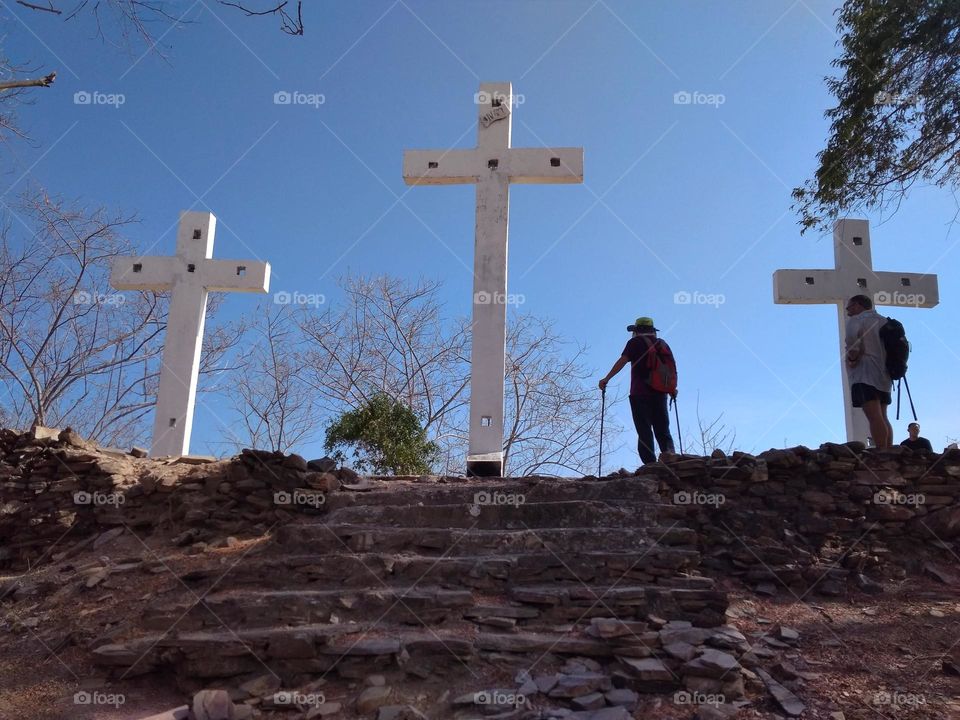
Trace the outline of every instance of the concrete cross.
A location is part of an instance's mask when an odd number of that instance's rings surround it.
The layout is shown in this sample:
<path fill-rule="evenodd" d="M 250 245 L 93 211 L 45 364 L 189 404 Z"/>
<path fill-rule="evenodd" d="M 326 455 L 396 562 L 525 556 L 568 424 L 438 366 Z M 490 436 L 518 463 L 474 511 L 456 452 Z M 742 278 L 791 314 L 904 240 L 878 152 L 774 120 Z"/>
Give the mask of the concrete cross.
<path fill-rule="evenodd" d="M 869 427 L 862 410 L 853 408 L 845 356 L 846 303 L 850 297 L 860 294 L 871 297 L 875 305 L 884 306 L 931 308 L 939 303 L 937 276 L 932 274 L 877 272 L 873 270 L 868 221 L 856 219 L 840 219 L 834 225 L 835 270 L 776 270 L 773 275 L 774 301 L 778 304 L 836 304 L 838 313 L 839 337 L 847 439 L 868 442 Z"/>
<path fill-rule="evenodd" d="M 150 256 L 117 258 L 112 266 L 111 285 L 118 290 L 170 291 L 171 295 L 156 406 L 151 455 L 156 456 L 188 454 L 190 440 L 208 293 L 236 291 L 266 293 L 269 287 L 270 264 L 257 261 L 212 259 L 216 221 L 215 215 L 203 212 L 181 212 L 175 256 Z"/>
<path fill-rule="evenodd" d="M 476 184 L 475 252 L 471 368 L 471 393 L 467 474 L 477 476 L 500 476 L 503 472 L 504 388 L 509 199 L 510 183 L 578 183 L 583 181 L 583 148 L 511 148 L 513 94 L 511 83 L 482 83 L 475 99 L 478 111 L 478 141 L 476 149 L 405 151 L 403 174 L 408 185 Z"/>

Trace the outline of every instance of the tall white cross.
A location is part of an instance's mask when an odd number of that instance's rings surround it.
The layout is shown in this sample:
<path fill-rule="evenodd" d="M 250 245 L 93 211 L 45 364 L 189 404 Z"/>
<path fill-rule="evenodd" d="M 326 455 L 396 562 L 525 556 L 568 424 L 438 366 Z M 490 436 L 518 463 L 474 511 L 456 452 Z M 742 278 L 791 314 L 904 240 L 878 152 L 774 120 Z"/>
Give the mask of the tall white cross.
<path fill-rule="evenodd" d="M 939 301 L 937 276 L 932 274 L 877 272 L 873 270 L 868 221 L 856 219 L 840 219 L 834 225 L 835 270 L 776 270 L 773 275 L 774 301 L 778 304 L 835 304 L 838 310 L 841 368 L 844 398 L 847 439 L 868 442 L 869 427 L 862 410 L 853 408 L 845 355 L 846 302 L 854 295 L 868 295 L 876 305 L 928 308 L 936 306 Z"/>
<path fill-rule="evenodd" d="M 202 212 L 181 212 L 175 256 L 120 257 L 113 262 L 111 285 L 118 290 L 170 291 L 171 295 L 156 405 L 151 454 L 155 456 L 188 454 L 189 449 L 208 293 L 236 291 L 266 293 L 269 287 L 270 263 L 245 260 L 212 260 L 216 221 L 214 214 Z"/>
<path fill-rule="evenodd" d="M 511 83 L 482 83 L 475 99 L 478 109 L 478 141 L 476 149 L 408 151 L 404 153 L 403 175 L 406 182 L 412 185 L 476 184 L 475 256 L 472 335 L 470 424 L 467 475 L 500 476 L 503 472 L 504 388 L 509 202 L 510 183 L 578 183 L 583 181 L 583 148 L 511 148 L 513 95 Z"/>

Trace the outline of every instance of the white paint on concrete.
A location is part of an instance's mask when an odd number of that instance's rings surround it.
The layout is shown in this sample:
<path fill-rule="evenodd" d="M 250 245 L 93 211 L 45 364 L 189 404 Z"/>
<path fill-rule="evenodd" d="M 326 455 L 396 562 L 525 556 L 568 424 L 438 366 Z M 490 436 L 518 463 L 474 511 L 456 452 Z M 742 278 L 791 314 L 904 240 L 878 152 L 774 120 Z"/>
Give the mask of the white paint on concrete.
<path fill-rule="evenodd" d="M 510 183 L 578 183 L 583 181 L 583 148 L 511 148 L 513 95 L 511 83 L 482 83 L 475 98 L 478 112 L 478 143 L 476 149 L 409 151 L 404 152 L 403 176 L 409 185 L 476 184 L 475 254 L 469 448 L 466 468 L 470 474 L 501 475 L 503 468 L 504 388 L 509 204 Z"/>
<path fill-rule="evenodd" d="M 175 256 L 118 257 L 113 263 L 111 285 L 120 290 L 169 291 L 171 295 L 156 408 L 151 454 L 155 457 L 169 455 L 187 455 L 189 450 L 208 292 L 268 292 L 271 266 L 267 263 L 249 260 L 212 260 L 216 222 L 215 215 L 203 212 L 181 212 Z"/>
<path fill-rule="evenodd" d="M 836 304 L 838 316 L 840 364 L 842 377 L 847 437 L 848 441 L 868 442 L 869 428 L 862 410 L 853 408 L 845 356 L 846 304 L 850 297 L 860 294 L 873 298 L 875 306 L 883 306 L 933 308 L 939 303 L 938 278 L 934 274 L 879 272 L 873 270 L 869 225 L 868 221 L 859 219 L 840 219 L 834 224 L 834 244 L 835 270 L 776 270 L 773 275 L 774 301 L 778 304 Z"/>

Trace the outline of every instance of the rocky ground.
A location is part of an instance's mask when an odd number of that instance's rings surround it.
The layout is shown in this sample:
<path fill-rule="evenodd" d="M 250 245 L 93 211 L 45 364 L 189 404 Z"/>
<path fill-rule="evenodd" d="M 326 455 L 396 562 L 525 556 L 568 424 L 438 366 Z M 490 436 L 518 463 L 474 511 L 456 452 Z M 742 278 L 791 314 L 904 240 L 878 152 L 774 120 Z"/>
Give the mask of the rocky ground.
<path fill-rule="evenodd" d="M 735 580 L 723 584 L 729 595 L 728 622 L 744 634 L 778 680 L 795 693 L 805 706 L 800 718 L 861 720 L 885 718 L 960 719 L 960 677 L 952 659 L 960 642 L 960 588 L 945 562 L 934 575 L 886 578 L 884 594 L 872 595 L 851 591 L 840 597 L 799 596 L 783 588 L 773 597 L 758 595 Z M 11 581 L 36 590 L 17 602 L 6 599 L 0 630 L 4 650 L 0 664 L 0 719 L 134 720 L 161 714 L 190 700 L 171 676 L 152 675 L 111 681 L 91 663 L 86 641 L 141 615 L 151 598 L 165 592 L 187 592 L 175 578 L 215 556 L 226 574 L 266 538 L 216 542 L 204 552 L 172 547 L 168 537 L 141 538 L 127 532 L 104 535 L 74 556 L 44 563 L 28 573 L 0 577 L 8 588 Z M 406 679 L 391 685 L 393 702 L 410 703 L 435 718 L 432 708 L 461 695 L 489 688 L 519 691 L 516 668 L 499 671 L 486 662 L 461 667 L 441 681 Z M 641 696 L 630 718 L 694 718 L 698 709 L 681 693 Z M 372 717 L 353 710 L 368 678 L 354 682 L 332 681 L 319 688 L 328 702 L 342 704 L 334 718 Z M 788 717 L 755 676 L 747 674 L 747 703 L 736 717 L 744 718 Z M 541 663 L 531 670 L 534 678 L 564 669 L 556 663 Z M 83 705 L 84 692 L 92 702 Z"/>
<path fill-rule="evenodd" d="M 849 720 L 872 718 L 960 719 L 960 559 L 957 554 L 960 457 L 873 456 L 849 445 L 676 461 L 601 480 L 506 479 L 486 483 L 449 478 L 362 479 L 317 460 L 250 452 L 231 462 L 151 461 L 93 448 L 64 432 L 41 440 L 0 432 L 0 564 L 0 706 L 0 718 L 104 720 L 240 720 L 244 718 L 378 720 L 550 720 L 785 718 Z M 927 501 L 910 505 L 875 499 L 888 491 Z"/>

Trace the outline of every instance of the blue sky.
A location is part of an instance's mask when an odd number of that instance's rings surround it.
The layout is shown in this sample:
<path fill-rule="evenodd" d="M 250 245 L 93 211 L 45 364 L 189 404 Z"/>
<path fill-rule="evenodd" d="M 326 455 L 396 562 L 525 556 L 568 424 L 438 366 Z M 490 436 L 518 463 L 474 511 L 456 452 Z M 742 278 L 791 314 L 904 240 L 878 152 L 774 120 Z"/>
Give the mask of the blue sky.
<path fill-rule="evenodd" d="M 679 359 L 681 428 L 688 443 L 695 428 L 697 395 L 705 420 L 722 413 L 744 451 L 844 439 L 835 309 L 825 307 L 773 305 L 771 274 L 778 268 L 833 267 L 832 239 L 799 232 L 789 193 L 812 173 L 829 126 L 822 113 L 832 104 L 822 82 L 838 52 L 833 13 L 839 3 L 822 0 L 654 3 L 617 0 L 417 0 L 305 3 L 306 36 L 288 37 L 269 19 L 249 19 L 209 1 L 169 3 L 193 23 L 163 35 L 167 58 L 120 51 L 94 38 L 90 25 L 70 24 L 1 0 L 6 54 L 58 72 L 58 81 L 19 114 L 38 143 L 15 145 L 19 172 L 5 174 L 3 193 L 21 173 L 59 193 L 137 213 L 143 221 L 131 230 L 139 247 L 172 253 L 180 209 L 212 210 L 217 216 L 216 257 L 268 259 L 273 267 L 272 289 L 322 294 L 336 300 L 335 277 L 347 271 L 441 278 L 450 313 L 470 313 L 474 196 L 469 186 L 408 188 L 401 177 L 402 150 L 474 146 L 475 92 L 480 81 L 511 81 L 524 102 L 514 112 L 513 146 L 584 146 L 584 185 L 514 186 L 511 199 L 509 291 L 526 297 L 523 310 L 555 319 L 558 331 L 589 345 L 588 362 L 601 377 L 623 349 L 628 321 L 639 315 L 652 315 Z M 895 214 L 870 216 L 875 269 L 940 273 L 941 305 L 933 310 L 896 310 L 913 344 L 910 382 L 925 433 L 937 448 L 960 435 L 957 414 L 958 329 L 951 308 L 959 284 L 955 197 L 945 189 L 916 188 Z M 204 452 L 217 437 L 218 407 L 200 407 L 195 422 L 193 452 Z M 627 429 L 624 445 L 604 466 L 637 466 L 626 402 L 607 411 Z M 282 91 L 323 95 L 322 105 L 276 105 L 273 94 Z M 123 94 L 122 106 L 75 104 L 76 92 Z M 722 104 L 675 104 L 674 94 L 682 91 L 722 95 Z M 722 295 L 723 304 L 677 305 L 678 292 Z M 253 309 L 256 298 L 232 294 L 225 302 L 225 316 Z M 626 370 L 614 382 L 626 389 Z M 895 434 L 906 437 L 903 418 Z"/>

